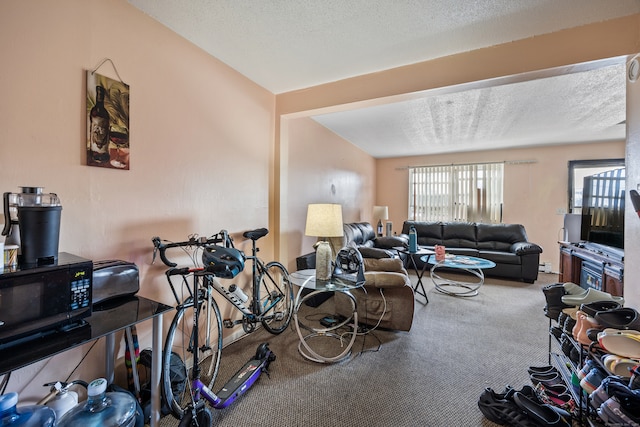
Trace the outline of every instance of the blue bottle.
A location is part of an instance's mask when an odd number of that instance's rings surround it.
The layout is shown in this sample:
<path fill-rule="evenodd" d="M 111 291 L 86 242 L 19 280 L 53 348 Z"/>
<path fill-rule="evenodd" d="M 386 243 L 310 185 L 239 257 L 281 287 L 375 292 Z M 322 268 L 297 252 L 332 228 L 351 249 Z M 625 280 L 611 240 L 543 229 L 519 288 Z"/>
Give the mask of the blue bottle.
<path fill-rule="evenodd" d="M 55 413 L 52 409 L 42 405 L 28 405 L 17 408 L 18 398 L 18 393 L 12 392 L 4 395 L 0 396 L 0 426 L 5 427 L 50 427 L 55 425 Z"/>
<path fill-rule="evenodd" d="M 416 253 L 417 251 L 417 233 L 415 228 L 412 224 L 412 226 L 410 226 L 409 235 L 409 252 L 412 253 Z"/>
<path fill-rule="evenodd" d="M 136 418 L 136 401 L 130 394 L 122 392 L 106 392 L 107 382 L 104 378 L 98 378 L 90 383 L 87 390 L 88 400 L 77 405 L 62 416 L 56 426 L 67 427 L 131 427 L 135 426 Z"/>

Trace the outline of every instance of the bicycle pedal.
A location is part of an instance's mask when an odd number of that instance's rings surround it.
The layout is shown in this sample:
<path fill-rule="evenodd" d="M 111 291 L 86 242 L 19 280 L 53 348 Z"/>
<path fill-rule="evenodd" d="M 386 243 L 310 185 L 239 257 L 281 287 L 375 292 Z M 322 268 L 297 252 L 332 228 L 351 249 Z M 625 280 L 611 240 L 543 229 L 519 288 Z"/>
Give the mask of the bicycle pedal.
<path fill-rule="evenodd" d="M 224 319 L 223 322 L 223 326 L 226 328 L 233 328 L 235 325 L 233 321 L 229 319 Z"/>

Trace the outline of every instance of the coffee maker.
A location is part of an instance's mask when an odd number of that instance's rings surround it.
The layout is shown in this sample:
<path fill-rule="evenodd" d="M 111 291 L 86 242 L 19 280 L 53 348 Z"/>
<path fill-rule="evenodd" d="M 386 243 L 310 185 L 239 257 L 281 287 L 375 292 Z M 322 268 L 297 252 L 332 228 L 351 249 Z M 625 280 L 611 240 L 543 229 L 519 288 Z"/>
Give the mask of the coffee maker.
<path fill-rule="evenodd" d="M 2 235 L 6 236 L 6 243 L 19 245 L 19 255 L 18 260 L 20 268 L 57 264 L 61 213 L 62 208 L 57 193 L 43 193 L 43 187 L 21 187 L 21 193 L 4 192 L 4 213 L 5 223 Z"/>

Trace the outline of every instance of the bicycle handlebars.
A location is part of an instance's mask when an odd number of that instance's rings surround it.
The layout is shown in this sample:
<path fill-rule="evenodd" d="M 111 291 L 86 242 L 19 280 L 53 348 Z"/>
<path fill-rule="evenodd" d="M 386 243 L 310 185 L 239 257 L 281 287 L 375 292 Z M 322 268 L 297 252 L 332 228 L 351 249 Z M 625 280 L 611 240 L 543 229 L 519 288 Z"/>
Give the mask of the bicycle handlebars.
<path fill-rule="evenodd" d="M 212 265 L 214 266 L 189 268 L 190 267 L 175 268 L 171 268 L 164 273 L 168 276 L 193 274 L 198 275 L 203 275 L 212 274 L 216 275 L 223 272 L 227 272 L 229 268 L 225 265 Z"/>
<path fill-rule="evenodd" d="M 166 250 L 171 248 L 182 247 L 203 247 L 223 243 L 225 247 L 233 247 L 233 240 L 226 230 L 221 230 L 220 232 L 208 238 L 206 237 L 199 237 L 191 236 L 188 241 L 163 243 L 159 236 L 153 237 L 152 240 L 154 247 L 152 265 L 155 261 L 156 255 L 159 251 L 160 258 L 165 265 L 169 267 L 176 267 L 177 263 L 170 261 L 166 255 Z M 223 270 L 213 268 L 211 272 L 219 272 Z M 190 272 L 188 271 L 185 273 L 173 273 L 176 274 L 186 274 Z M 209 267 L 206 269 L 210 269 L 213 267 Z M 180 269 L 172 269 L 175 270 L 182 270 Z"/>

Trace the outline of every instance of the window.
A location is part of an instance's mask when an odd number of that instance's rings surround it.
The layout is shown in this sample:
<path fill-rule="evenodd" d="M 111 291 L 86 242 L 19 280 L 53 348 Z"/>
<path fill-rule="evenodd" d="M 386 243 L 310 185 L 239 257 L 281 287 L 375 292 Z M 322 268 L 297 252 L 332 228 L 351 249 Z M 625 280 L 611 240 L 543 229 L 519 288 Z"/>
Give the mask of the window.
<path fill-rule="evenodd" d="M 502 221 L 504 163 L 490 163 L 484 164 L 450 165 L 439 166 L 409 167 L 409 209 L 408 218 L 419 221 L 445 221 L 498 223 Z"/>

